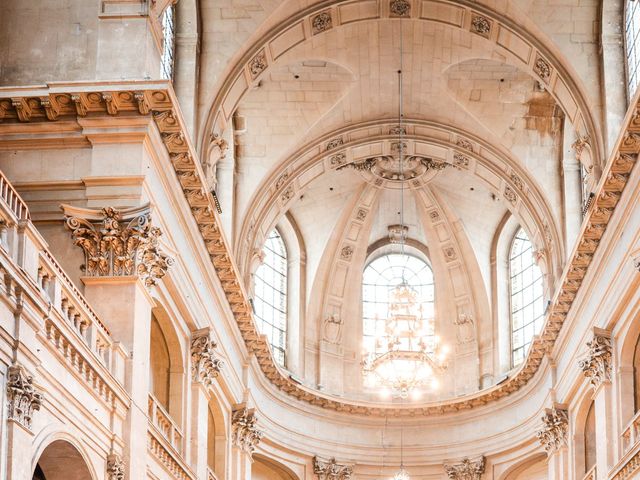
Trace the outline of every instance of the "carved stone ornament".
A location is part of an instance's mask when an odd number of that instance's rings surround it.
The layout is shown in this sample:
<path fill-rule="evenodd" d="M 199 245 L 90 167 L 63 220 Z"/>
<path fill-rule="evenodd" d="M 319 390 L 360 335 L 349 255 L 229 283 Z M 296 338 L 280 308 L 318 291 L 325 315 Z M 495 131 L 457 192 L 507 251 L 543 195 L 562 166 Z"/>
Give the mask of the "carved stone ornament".
<path fill-rule="evenodd" d="M 398 17 L 407 17 L 410 15 L 411 5 L 408 0 L 392 0 L 390 3 L 390 12 L 391 16 Z"/>
<path fill-rule="evenodd" d="M 469 141 L 463 138 L 458 138 L 456 145 L 466 150 L 473 152 L 473 144 Z"/>
<path fill-rule="evenodd" d="M 444 467 L 448 477 L 451 480 L 480 480 L 481 476 L 484 472 L 485 468 L 485 457 L 482 456 L 475 460 L 471 460 L 465 457 L 460 463 L 454 464 L 445 464 Z"/>
<path fill-rule="evenodd" d="M 543 58 L 541 56 L 537 56 L 534 65 L 534 71 L 545 83 L 549 83 L 550 78 L 551 76 L 552 68 L 548 62 Z"/>
<path fill-rule="evenodd" d="M 578 134 L 576 139 L 571 146 L 575 152 L 575 157 L 576 161 L 581 162 L 582 155 L 586 147 L 590 147 L 590 137 L 587 135 L 582 135 Z M 587 166 L 588 170 L 592 169 L 592 166 Z"/>
<path fill-rule="evenodd" d="M 344 144 L 344 141 L 342 137 L 338 137 L 336 138 L 331 140 L 327 143 L 326 147 L 326 151 L 329 151 L 338 147 Z"/>
<path fill-rule="evenodd" d="M 333 167 L 339 167 L 345 164 L 346 160 L 346 154 L 343 152 L 337 154 L 332 156 L 330 159 L 330 165 Z"/>
<path fill-rule="evenodd" d="M 110 454 L 107 458 L 107 480 L 124 480 L 125 476 L 125 467 L 124 462 L 120 456 L 116 454 Z"/>
<path fill-rule="evenodd" d="M 326 11 L 320 13 L 312 18 L 312 30 L 314 35 L 323 32 L 332 28 L 332 18 L 330 12 Z"/>
<path fill-rule="evenodd" d="M 515 192 L 511 187 L 507 186 L 506 186 L 504 191 L 504 195 L 507 200 L 512 204 L 515 204 L 517 201 L 517 196 Z"/>
<path fill-rule="evenodd" d="M 640 254 L 633 259 L 633 262 L 634 268 L 640 272 Z"/>
<path fill-rule="evenodd" d="M 352 466 L 337 463 L 336 459 L 333 457 L 327 460 L 315 456 L 313 459 L 313 466 L 314 472 L 318 477 L 319 480 L 348 480 L 352 477 L 353 470 Z"/>
<path fill-rule="evenodd" d="M 254 409 L 249 409 L 244 406 L 234 410 L 232 416 L 232 441 L 234 445 L 251 455 L 254 451 L 257 445 L 265 434 L 257 428 L 257 418 Z"/>
<path fill-rule="evenodd" d="M 454 161 L 453 163 L 454 167 L 458 168 L 459 169 L 468 168 L 470 162 L 469 157 L 460 153 L 455 153 L 454 156 Z"/>
<path fill-rule="evenodd" d="M 357 212 L 356 217 L 356 219 L 360 221 L 364 221 L 367 215 L 367 210 L 363 209 L 359 209 Z"/>
<path fill-rule="evenodd" d="M 191 360 L 192 378 L 195 383 L 201 383 L 206 386 L 211 385 L 213 381 L 218 375 L 225 363 L 216 354 L 215 350 L 217 346 L 216 342 L 211 339 L 209 329 L 195 331 L 191 343 Z"/>
<path fill-rule="evenodd" d="M 29 375 L 24 367 L 14 364 L 8 368 L 7 377 L 8 419 L 18 423 L 27 429 L 31 430 L 33 412 L 40 410 L 43 398 L 41 393 L 37 391 L 33 384 L 33 377 Z"/>
<path fill-rule="evenodd" d="M 594 388 L 598 388 L 602 383 L 611 381 L 612 359 L 612 343 L 610 333 L 601 329 L 594 329 L 593 339 L 586 343 L 589 350 L 587 356 L 579 362 L 579 366 Z"/>
<path fill-rule="evenodd" d="M 254 79 L 260 75 L 268 66 L 265 52 L 262 50 L 257 53 L 249 63 L 249 69 L 252 79 Z"/>
<path fill-rule="evenodd" d="M 391 244 L 399 244 L 405 241 L 407 237 L 409 226 L 396 224 L 397 225 L 388 225 L 388 237 Z"/>
<path fill-rule="evenodd" d="M 108 207 L 98 210 L 78 208 L 67 205 L 62 206 L 65 215 L 67 228 L 71 230 L 75 245 L 83 249 L 85 256 L 85 263 L 82 267 L 86 276 L 93 277 L 137 275 L 148 286 L 153 286 L 165 275 L 167 270 L 173 263 L 173 259 L 161 251 L 159 245 L 159 238 L 162 234 L 159 228 L 152 225 L 149 204 L 141 207 L 121 210 L 112 207 Z"/>
<path fill-rule="evenodd" d="M 346 261 L 350 261 L 353 255 L 354 251 L 353 247 L 349 245 L 345 245 L 341 250 L 341 254 L 340 252 L 341 259 Z"/>
<path fill-rule="evenodd" d="M 491 30 L 491 24 L 490 20 L 483 16 L 482 15 L 474 14 L 471 21 L 471 26 L 472 32 L 485 37 L 489 37 Z"/>
<path fill-rule="evenodd" d="M 475 328 L 475 324 L 472 315 L 464 313 L 460 313 L 456 319 L 453 322 L 457 327 L 456 337 L 458 345 L 461 345 L 473 342 L 476 338 Z"/>
<path fill-rule="evenodd" d="M 542 417 L 543 427 L 536 434 L 542 445 L 549 454 L 554 452 L 563 446 L 567 444 L 568 430 L 568 410 L 561 408 L 554 407 L 550 409 L 546 409 L 545 413 Z"/>
<path fill-rule="evenodd" d="M 337 344 L 341 343 L 342 333 L 343 320 L 339 315 L 334 313 L 326 318 L 323 323 L 323 339 L 328 342 L 333 344 Z"/>

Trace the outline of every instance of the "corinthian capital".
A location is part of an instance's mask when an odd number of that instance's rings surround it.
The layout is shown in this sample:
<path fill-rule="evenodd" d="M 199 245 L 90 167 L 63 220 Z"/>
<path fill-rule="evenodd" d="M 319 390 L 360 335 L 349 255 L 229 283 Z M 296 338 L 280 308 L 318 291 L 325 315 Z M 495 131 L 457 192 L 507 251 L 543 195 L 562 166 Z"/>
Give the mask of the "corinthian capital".
<path fill-rule="evenodd" d="M 125 476 L 125 467 L 124 462 L 120 456 L 116 454 L 110 454 L 107 458 L 107 480 L 124 480 Z"/>
<path fill-rule="evenodd" d="M 587 356 L 579 362 L 579 366 L 586 377 L 590 379 L 591 385 L 596 389 L 603 383 L 611 380 L 612 342 L 610 332 L 598 328 L 594 328 L 593 339 L 587 342 L 588 352 Z"/>
<path fill-rule="evenodd" d="M 262 438 L 264 433 L 257 428 L 257 418 L 254 409 L 249 409 L 245 406 L 241 406 L 233 411 L 232 420 L 232 440 L 234 445 L 251 455 Z"/>
<path fill-rule="evenodd" d="M 550 409 L 546 409 L 542 418 L 543 428 L 537 432 L 537 436 L 547 453 L 551 454 L 563 446 L 567 444 L 568 426 L 568 410 L 554 406 Z"/>
<path fill-rule="evenodd" d="M 66 220 L 66 226 L 71 230 L 75 245 L 80 246 L 85 253 L 85 262 L 82 268 L 86 276 L 93 277 L 122 276 L 137 276 L 148 286 L 155 285 L 166 273 L 167 269 L 174 261 L 161 251 L 158 240 L 162 233 L 159 228 L 152 225 L 149 204 L 141 207 L 119 210 L 110 206 L 99 210 L 78 208 L 67 205 L 62 205 Z"/>
<path fill-rule="evenodd" d="M 215 350 L 217 343 L 211 339 L 210 329 L 206 328 L 194 332 L 191 343 L 192 377 L 195 383 L 201 383 L 207 386 L 211 385 L 215 377 L 217 377 L 224 364 L 223 360 L 217 357 Z"/>
<path fill-rule="evenodd" d="M 8 368 L 7 379 L 8 418 L 20 424 L 24 427 L 30 430 L 32 425 L 32 416 L 34 411 L 40 410 L 42 402 L 42 394 L 37 391 L 33 384 L 33 377 L 29 375 L 24 367 L 14 364 Z"/>
<path fill-rule="evenodd" d="M 444 467 L 448 477 L 451 480 L 480 480 L 481 476 L 484 472 L 485 468 L 485 457 L 483 456 L 473 460 L 465 457 L 460 463 L 452 464 L 445 464 Z"/>
<path fill-rule="evenodd" d="M 353 472 L 352 466 L 337 463 L 335 458 L 331 458 L 326 460 L 316 456 L 313 459 L 313 466 L 314 472 L 318 477 L 319 480 L 350 480 Z"/>

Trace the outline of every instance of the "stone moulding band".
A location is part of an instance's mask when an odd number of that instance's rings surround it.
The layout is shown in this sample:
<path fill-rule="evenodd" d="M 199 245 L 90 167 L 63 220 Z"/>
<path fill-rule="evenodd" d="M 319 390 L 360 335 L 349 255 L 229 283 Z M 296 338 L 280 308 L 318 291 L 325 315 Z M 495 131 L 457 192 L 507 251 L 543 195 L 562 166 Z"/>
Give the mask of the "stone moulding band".
<path fill-rule="evenodd" d="M 69 84 L 44 88 L 0 89 L 0 118 L 7 122 L 55 121 L 63 116 L 104 115 L 117 115 L 121 112 L 137 112 L 142 115 L 152 115 L 168 153 L 176 175 L 200 232 L 248 350 L 255 355 L 262 372 L 278 389 L 299 400 L 319 407 L 347 413 L 377 416 L 394 415 L 436 415 L 472 409 L 508 396 L 525 386 L 538 370 L 545 355 L 550 353 L 584 278 L 609 221 L 625 187 L 640 150 L 640 114 L 638 108 L 639 92 L 634 101 L 635 107 L 628 113 L 622 134 L 604 171 L 591 206 L 585 216 L 579 237 L 557 291 L 550 305 L 542 332 L 533 341 L 525 361 L 514 374 L 501 383 L 480 392 L 451 400 L 400 407 L 344 400 L 317 392 L 293 381 L 275 363 L 265 337 L 259 334 L 251 313 L 251 308 L 238 271 L 220 227 L 220 220 L 211 194 L 207 191 L 202 167 L 186 133 L 174 92 L 168 82 L 130 82 L 120 90 L 110 83 L 108 93 L 102 84 Z M 62 105 L 55 116 L 46 113 L 47 103 L 40 100 L 45 95 Z M 25 115 L 24 107 L 29 106 L 29 115 Z"/>

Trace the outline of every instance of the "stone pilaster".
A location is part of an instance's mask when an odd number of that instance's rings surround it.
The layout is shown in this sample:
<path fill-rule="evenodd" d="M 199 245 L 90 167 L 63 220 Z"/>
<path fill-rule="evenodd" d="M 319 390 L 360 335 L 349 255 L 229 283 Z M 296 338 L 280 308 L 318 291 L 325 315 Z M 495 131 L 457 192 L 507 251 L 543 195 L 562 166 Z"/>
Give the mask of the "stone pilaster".
<path fill-rule="evenodd" d="M 205 328 L 194 332 L 192 336 L 191 347 L 191 365 L 192 379 L 194 383 L 201 383 L 205 386 L 209 386 L 218 375 L 224 365 L 223 360 L 218 357 L 216 351 L 217 344 L 211 337 L 210 328 Z"/>
<path fill-rule="evenodd" d="M 445 464 L 444 466 L 447 476 L 450 480 L 480 480 L 481 477 L 485 470 L 485 457 L 482 456 L 472 460 L 468 458 L 464 458 L 461 462 L 453 464 Z"/>
<path fill-rule="evenodd" d="M 43 398 L 41 393 L 37 390 L 33 384 L 33 378 L 22 365 L 14 364 L 8 368 L 7 377 L 8 419 L 19 424 L 28 430 L 31 430 L 32 424 L 32 418 L 34 411 L 40 410 Z"/>
<path fill-rule="evenodd" d="M 541 417 L 543 426 L 537 433 L 538 438 L 548 454 L 552 454 L 559 449 L 567 445 L 568 427 L 568 413 L 567 409 L 556 406 L 545 410 L 545 414 Z"/>
<path fill-rule="evenodd" d="M 85 262 L 82 268 L 86 277 L 138 276 L 147 287 L 155 285 L 166 273 L 173 260 L 161 251 L 158 240 L 162 234 L 159 228 L 152 225 L 149 204 L 140 207 L 120 210 L 112 207 L 106 207 L 99 210 L 79 208 L 63 205 L 67 228 L 71 230 L 74 244 L 82 248 L 85 256 Z"/>
<path fill-rule="evenodd" d="M 593 388 L 597 390 L 603 383 L 611 381 L 612 371 L 612 343 L 610 333 L 602 329 L 594 328 L 593 339 L 587 342 L 588 352 L 587 356 L 579 362 L 579 367 L 590 381 Z"/>
<path fill-rule="evenodd" d="M 352 466 L 338 463 L 335 458 L 325 459 L 315 456 L 313 459 L 313 469 L 319 480 L 350 480 L 352 476 L 353 470 Z"/>

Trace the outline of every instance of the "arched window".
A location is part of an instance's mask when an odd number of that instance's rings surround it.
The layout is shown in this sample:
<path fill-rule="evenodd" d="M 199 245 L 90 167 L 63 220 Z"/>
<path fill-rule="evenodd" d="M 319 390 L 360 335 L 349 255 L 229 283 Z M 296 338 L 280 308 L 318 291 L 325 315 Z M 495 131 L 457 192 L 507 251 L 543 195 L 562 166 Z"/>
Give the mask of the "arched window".
<path fill-rule="evenodd" d="M 596 464 L 596 436 L 595 427 L 596 429 L 594 402 L 592 402 L 590 406 L 585 420 L 584 435 L 584 442 L 585 474 L 591 470 Z"/>
<path fill-rule="evenodd" d="M 175 55 L 175 5 L 169 5 L 164 11 L 162 15 L 162 32 L 163 40 L 161 62 L 161 70 L 160 74 L 162 79 L 173 79 Z"/>
<path fill-rule="evenodd" d="M 267 335 L 276 361 L 281 365 L 285 365 L 287 313 L 287 252 L 283 239 L 275 228 L 266 239 L 263 249 L 264 261 L 257 269 L 254 282 L 254 311 L 260 332 Z"/>
<path fill-rule="evenodd" d="M 382 336 L 385 332 L 385 320 L 390 316 L 389 307 L 392 301 L 391 294 L 394 289 L 404 282 L 416 292 L 417 303 L 422 313 L 422 318 L 427 320 L 427 345 L 434 346 L 434 324 L 435 308 L 433 271 L 426 262 L 415 256 L 392 253 L 376 258 L 367 265 L 363 273 L 363 347 L 366 352 L 381 353 L 387 350 L 387 345 L 377 345 L 376 339 Z M 417 346 L 403 344 L 402 348 L 408 350 L 418 350 Z"/>
<path fill-rule="evenodd" d="M 640 58 L 640 6 L 638 0 L 627 0 L 625 11 L 625 39 L 626 55 L 628 95 L 630 99 L 633 96 L 640 82 L 639 74 Z"/>
<path fill-rule="evenodd" d="M 150 337 L 150 381 L 149 390 L 158 402 L 163 406 L 165 410 L 169 411 L 170 387 L 170 371 L 171 363 L 167 341 L 156 317 L 152 314 Z"/>
<path fill-rule="evenodd" d="M 535 262 L 533 246 L 524 230 L 520 228 L 514 238 L 510 252 L 510 288 L 512 347 L 512 366 L 516 366 L 524 360 L 529 346 L 535 334 L 539 332 L 544 319 L 543 282 L 541 271 Z"/>

